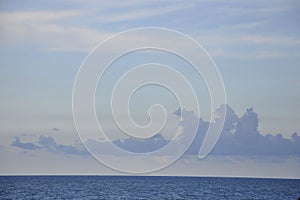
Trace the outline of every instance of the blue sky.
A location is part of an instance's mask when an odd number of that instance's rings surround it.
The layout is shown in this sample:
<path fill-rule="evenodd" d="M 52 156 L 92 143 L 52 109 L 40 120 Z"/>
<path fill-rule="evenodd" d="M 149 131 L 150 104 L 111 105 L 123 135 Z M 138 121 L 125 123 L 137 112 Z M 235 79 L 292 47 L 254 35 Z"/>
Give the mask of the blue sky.
<path fill-rule="evenodd" d="M 75 128 L 72 116 L 72 90 L 77 71 L 90 50 L 108 37 L 121 31 L 133 28 L 151 26 L 169 28 L 182 32 L 192 37 L 204 46 L 217 65 L 223 78 L 227 94 L 227 102 L 239 117 L 243 116 L 247 108 L 252 107 L 258 115 L 258 131 L 263 136 L 270 134 L 275 136 L 279 133 L 285 138 L 290 139 L 294 132 L 300 133 L 299 121 L 300 93 L 299 65 L 300 42 L 299 15 L 300 3 L 292 0 L 284 1 L 210 1 L 206 0 L 185 2 L 181 1 L 130 1 L 130 2 L 82 0 L 66 1 L 25 1 L 18 3 L 11 1 L 1 1 L 0 6 L 0 58 L 0 92 L 1 157 L 11 164 L 2 165 L 0 173 L 22 173 L 38 171 L 34 165 L 28 165 L 27 171 L 16 167 L 20 155 L 27 157 L 36 157 L 34 163 L 48 156 L 57 156 L 58 163 L 63 159 L 65 154 L 53 155 L 44 148 L 23 151 L 23 149 L 11 145 L 17 136 L 24 143 L 37 143 L 39 135 L 52 136 L 57 144 L 77 146 L 74 141 L 80 143 Z M 206 109 L 208 100 L 204 100 L 202 105 L 204 109 L 203 118 L 208 121 L 209 117 Z M 282 163 L 294 168 L 300 164 L 293 159 Z M 174 60 L 170 57 L 165 56 L 166 63 L 175 64 Z M 170 103 L 169 110 L 178 108 L 176 104 Z M 197 87 L 199 91 L 204 87 L 200 81 Z M 179 167 L 175 167 L 174 172 L 182 173 Z M 129 65 L 134 62 L 129 59 L 124 61 Z M 112 71 L 109 79 L 115 77 L 115 71 Z M 157 94 L 149 88 L 147 94 Z M 288 176 L 300 176 L 295 171 Z M 143 98 L 137 94 L 136 103 Z M 165 101 L 173 101 L 172 97 L 166 97 Z M 145 101 L 145 106 L 152 102 L 152 98 L 149 102 Z M 98 107 L 100 113 L 105 108 Z M 191 77 L 193 72 L 186 71 Z M 73 171 L 81 173 L 79 168 Z M 142 61 L 148 60 L 145 55 Z M 73 157 L 71 162 L 77 162 Z M 94 170 L 96 174 L 102 171 Z M 255 175 L 255 171 L 248 174 Z M 56 132 L 53 128 L 60 129 Z M 48 169 L 48 173 L 54 173 Z"/>

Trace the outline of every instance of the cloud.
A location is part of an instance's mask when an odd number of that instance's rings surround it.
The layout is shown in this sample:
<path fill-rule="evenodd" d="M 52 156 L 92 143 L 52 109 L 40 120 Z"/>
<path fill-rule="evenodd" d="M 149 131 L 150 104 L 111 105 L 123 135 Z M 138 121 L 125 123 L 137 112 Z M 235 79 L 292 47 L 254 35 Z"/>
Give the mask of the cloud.
<path fill-rule="evenodd" d="M 150 138 L 146 139 L 128 138 L 123 139 L 119 139 L 112 141 L 113 144 L 118 147 L 126 151 L 134 153 L 146 153 L 154 151 L 159 149 L 163 147 L 169 143 L 171 141 L 165 139 L 162 134 L 159 133 L 154 136 Z M 85 142 L 85 146 L 93 152 L 101 152 L 101 154 L 108 155 L 112 155 L 112 152 L 116 152 L 112 149 L 112 146 L 106 141 L 95 140 L 93 139 L 89 139 Z"/>
<path fill-rule="evenodd" d="M 226 118 L 221 136 L 211 153 L 213 155 L 251 156 L 300 156 L 300 137 L 296 132 L 289 138 L 283 138 L 282 134 L 272 135 L 273 134 L 262 135 L 258 130 L 258 126 L 259 122 L 257 112 L 256 114 L 252 108 L 247 109 L 245 113 L 240 117 L 237 116 L 232 108 L 227 105 L 222 105 L 219 109 L 215 110 L 216 114 L 221 113 L 222 109 L 226 109 Z M 183 130 L 183 134 L 188 134 L 191 132 L 191 128 L 190 124 L 195 120 L 199 120 L 199 125 L 196 137 L 186 153 L 188 155 L 198 155 L 201 146 L 208 127 L 210 123 L 201 119 L 197 119 L 193 112 L 179 109 L 173 113 L 178 116 L 184 116 L 179 125 Z M 170 142 L 170 140 L 165 139 L 162 134 L 157 134 L 156 136 L 145 140 L 142 140 L 134 138 L 121 139 L 112 141 L 113 144 L 125 150 L 136 153 L 143 153 L 157 150 Z M 110 146 L 107 142 L 103 142 L 94 140 L 88 140 L 85 144 L 93 151 L 97 152 L 99 150 L 104 154 L 111 154 Z M 211 123 L 219 123 L 217 118 L 215 122 Z M 102 145 L 100 149 L 98 145 Z"/>
<path fill-rule="evenodd" d="M 46 136 L 41 135 L 39 138 L 38 142 L 41 146 L 43 148 L 49 151 L 59 153 L 71 154 L 80 155 L 85 155 L 86 153 L 87 152 L 83 149 L 79 149 L 73 146 L 69 145 L 67 145 L 57 144 L 53 137 L 49 136 L 48 137 Z"/>
<path fill-rule="evenodd" d="M 21 134 L 20 135 L 20 136 L 25 137 L 34 137 L 37 135 L 34 133 L 23 133 Z"/>
<path fill-rule="evenodd" d="M 216 8 L 216 13 L 218 13 L 223 15 L 225 14 L 231 16 L 238 16 L 242 17 L 248 15 L 248 16 L 257 15 L 261 15 L 266 16 L 271 14 L 278 13 L 287 12 L 291 10 L 291 7 L 286 4 L 284 4 L 285 7 L 282 6 L 284 5 L 277 5 L 275 4 L 271 6 L 269 4 L 263 5 L 265 4 L 259 4 L 261 5 L 257 7 L 253 6 L 248 6 L 248 4 L 247 3 L 243 4 L 230 3 L 232 4 L 229 7 L 227 3 L 227 5 Z"/>
<path fill-rule="evenodd" d="M 169 141 L 164 138 L 162 134 L 156 134 L 156 135 L 148 139 L 144 139 L 142 140 L 134 138 L 128 138 L 121 140 L 115 140 L 113 143 L 119 147 L 125 150 L 136 153 L 145 153 L 154 151 L 159 149 L 163 147 L 169 143 Z"/>
<path fill-rule="evenodd" d="M 253 108 L 247 109 L 245 113 L 240 117 L 235 114 L 234 110 L 227 105 L 223 105 L 215 111 L 217 115 L 224 112 L 221 111 L 226 108 L 226 117 L 222 133 L 217 143 L 210 154 L 215 155 L 251 156 L 300 156 L 300 136 L 294 132 L 290 138 L 285 138 L 280 134 L 275 135 L 271 134 L 262 135 L 258 129 L 259 122 L 258 118 L 258 114 L 254 112 Z M 83 149 L 81 145 L 75 146 L 70 145 L 58 144 L 53 137 L 41 135 L 36 142 L 21 142 L 17 136 L 11 145 L 22 149 L 31 150 L 44 150 L 55 153 L 79 155 L 86 155 L 87 153 L 85 149 Z M 159 133 L 153 137 L 146 139 L 131 138 L 119 139 L 112 141 L 113 144 L 124 150 L 135 153 L 145 153 L 157 150 L 167 145 L 170 141 L 164 138 L 163 134 Z M 174 114 L 182 117 L 182 121 L 180 121 L 179 126 L 181 126 L 184 134 L 189 134 L 191 130 L 190 124 L 199 119 L 199 126 L 195 138 L 193 142 L 186 152 L 186 155 L 198 155 L 201 146 L 205 135 L 210 123 L 201 119 L 197 118 L 192 111 L 188 111 L 180 108 L 174 112 Z M 110 142 L 90 139 L 85 141 L 85 145 L 94 152 L 100 152 L 105 155 L 111 155 L 112 149 L 109 143 Z M 218 118 L 212 123 L 219 123 Z M 180 138 L 177 140 L 180 142 Z"/>
<path fill-rule="evenodd" d="M 263 35 L 242 35 L 240 38 L 240 40 L 246 43 L 266 44 L 272 44 L 289 45 L 294 45 L 296 46 L 300 44 L 300 40 L 298 38 L 285 36 L 281 36 Z"/>
<path fill-rule="evenodd" d="M 2 44 L 15 45 L 27 45 L 34 46 L 40 49 L 55 51 L 86 51 L 91 50 L 92 47 L 112 34 L 84 27 L 68 26 L 62 23 L 66 18 L 72 18 L 71 21 L 76 19 L 79 16 L 83 15 L 84 12 L 74 11 L 63 11 L 59 12 L 51 11 L 43 11 L 31 12 L 28 11 L 24 12 L 10 12 L 0 13 L 0 24 L 2 28 L 0 40 Z"/>
<path fill-rule="evenodd" d="M 79 1 L 80 9 L 74 8 L 70 10 L 54 11 L 48 10 L 26 11 L 0 12 L 0 26 L 2 27 L 0 35 L 0 43 L 8 45 L 20 45 L 29 47 L 28 45 L 41 49 L 51 51 L 73 51 L 86 52 L 90 50 L 100 42 L 115 34 L 115 32 L 100 30 L 94 27 L 82 26 L 76 25 L 78 21 L 84 20 L 90 23 L 104 24 L 116 22 L 140 20 L 165 14 L 189 8 L 193 6 L 192 4 L 173 3 L 156 5 L 156 2 L 131 2 L 130 4 L 117 4 L 113 2 L 109 3 L 101 3 L 93 2 L 96 6 L 89 8 L 86 7 L 86 3 Z M 120 5 L 127 8 L 125 12 L 121 12 L 118 8 Z M 148 4 L 151 3 L 151 6 L 145 8 L 145 4 Z M 138 6 L 131 5 L 133 3 Z"/>
<path fill-rule="evenodd" d="M 182 23 L 183 21 L 194 20 L 195 16 L 181 16 L 180 11 L 191 9 L 190 13 L 194 13 L 198 8 L 204 12 L 197 12 L 196 18 L 205 18 L 205 20 L 195 20 L 195 27 L 200 27 L 191 35 L 207 47 L 214 56 L 267 59 L 272 58 L 292 57 L 298 55 L 293 51 L 284 51 L 274 52 L 273 46 L 278 45 L 275 47 L 288 46 L 295 47 L 300 44 L 299 38 L 288 34 L 280 35 L 267 31 L 250 34 L 245 34 L 244 29 L 254 29 L 258 27 L 264 27 L 274 23 L 271 19 L 279 13 L 283 12 L 287 12 L 295 8 L 289 4 L 278 2 L 271 6 L 257 1 L 257 6 L 248 6 L 248 3 L 234 3 L 230 2 L 228 6 L 224 6 L 224 3 L 218 4 L 208 1 L 192 2 L 186 3 L 169 1 L 165 2 L 155 1 L 135 1 L 125 2 L 111 1 L 107 2 L 90 0 L 91 4 L 87 5 L 85 1 L 77 0 L 68 10 L 52 11 L 48 9 L 33 11 L 24 11 L 20 10 L 12 12 L 4 12 L 0 13 L 0 25 L 1 27 L 0 40 L 2 44 L 24 46 L 37 48 L 48 51 L 72 51 L 86 52 L 90 50 L 100 42 L 106 39 L 117 32 L 106 25 L 114 23 L 127 23 L 117 26 L 119 31 L 128 26 L 128 23 L 142 22 L 142 24 L 149 24 L 146 20 L 155 18 L 156 16 L 167 15 L 174 12 L 179 16 L 171 19 L 170 24 Z M 216 20 L 216 16 L 222 16 L 222 20 Z M 77 22 L 82 22 L 83 26 L 79 26 Z M 205 27 L 209 23 L 215 26 Z M 89 26 L 92 24 L 99 24 L 99 26 Z M 130 43 L 131 39 L 124 39 Z M 242 45 L 244 51 L 240 51 Z M 177 23 L 176 19 L 182 20 Z M 229 14 L 224 17 L 224 13 Z M 246 49 L 244 45 L 249 45 Z M 232 50 L 237 48 L 237 52 Z M 233 16 L 236 20 L 232 20 Z"/>
<path fill-rule="evenodd" d="M 207 49 L 210 54 L 214 57 L 225 57 L 229 58 L 250 59 L 269 59 L 298 57 L 297 52 L 288 50 L 284 51 L 278 50 L 283 48 L 290 47 L 290 49 L 296 48 L 300 43 L 299 38 L 292 36 L 284 36 L 265 33 L 263 34 L 248 34 L 242 33 L 235 31 L 230 34 L 224 32 L 220 37 L 220 34 L 212 33 L 209 31 L 207 32 L 197 33 L 194 37 L 199 43 L 204 45 Z M 220 32 L 217 28 L 215 32 Z"/>
<path fill-rule="evenodd" d="M 84 13 L 80 11 L 20 11 L 14 12 L 2 12 L 0 13 L 0 17 L 1 23 L 7 22 L 8 21 L 13 22 L 32 23 L 36 23 L 40 22 L 44 23 L 48 21 L 62 20 L 62 19 L 76 16 L 80 16 Z"/>
<path fill-rule="evenodd" d="M 175 12 L 180 10 L 187 9 L 193 7 L 193 5 L 191 4 L 176 4 L 174 5 L 170 5 L 161 7 L 157 7 L 144 9 L 136 9 L 126 13 L 117 13 L 119 14 L 109 16 L 109 15 L 100 18 L 100 20 L 106 23 L 113 22 L 129 21 L 136 20 L 140 20 L 144 18 L 156 17 L 157 16 L 170 13 L 171 12 Z"/>
<path fill-rule="evenodd" d="M 66 18 L 73 18 L 67 22 L 75 21 L 79 15 L 85 16 L 84 14 L 74 11 L 58 13 L 58 16 L 54 17 L 57 12 L 42 11 L 37 12 L 16 12 L 0 13 L 0 25 L 2 28 L 0 35 L 0 43 L 7 45 L 21 45 L 29 47 L 32 47 L 48 51 L 58 51 L 81 52 L 85 52 L 89 51 L 98 44 L 103 41 L 114 35 L 114 32 L 99 30 L 93 28 L 70 25 L 66 25 L 66 22 L 62 23 Z M 118 45 L 111 46 L 107 49 L 107 53 L 115 52 L 115 50 L 119 50 L 123 46 L 128 46 L 129 44 L 146 41 L 151 41 L 154 45 L 157 41 L 157 37 L 148 35 L 144 36 L 135 34 L 135 35 L 124 37 Z M 118 15 L 116 18 L 120 17 L 120 19 L 133 18 L 128 15 L 127 17 Z M 163 39 L 167 45 L 176 45 L 173 43 Z M 108 18 L 112 19 L 114 18 L 110 17 Z M 153 13 L 152 11 L 148 13 Z"/>
<path fill-rule="evenodd" d="M 10 145 L 17 147 L 28 150 L 32 150 L 39 149 L 40 147 L 32 143 L 26 142 L 28 143 L 22 142 L 21 143 L 20 138 L 16 137 L 15 136 L 15 141 Z"/>
<path fill-rule="evenodd" d="M 47 136 L 41 135 L 36 143 L 30 142 L 25 143 L 20 141 L 20 138 L 16 137 L 15 136 L 15 140 L 11 145 L 22 149 L 31 150 L 35 150 L 40 149 L 55 153 L 71 154 L 76 155 L 85 155 L 88 153 L 82 148 L 80 148 L 70 145 L 57 144 L 54 138 L 50 136 Z"/>
<path fill-rule="evenodd" d="M 300 137 L 295 132 L 291 138 L 283 138 L 282 134 L 272 135 L 273 134 L 262 135 L 258 130 L 258 126 L 259 122 L 257 112 L 256 114 L 252 108 L 247 109 L 245 113 L 241 117 L 237 117 L 233 110 L 227 105 L 227 112 L 225 124 L 220 138 L 211 153 L 215 155 L 233 155 L 252 156 L 256 155 L 261 156 L 261 155 L 268 156 L 272 155 L 276 156 L 287 155 L 293 155 L 300 156 Z M 188 153 L 193 154 L 198 154 L 199 149 L 201 145 L 208 126 L 208 122 L 199 121 L 204 125 L 198 127 L 197 137 L 194 142 L 189 149 Z M 188 127 L 184 127 L 184 129 L 188 129 Z"/>
<path fill-rule="evenodd" d="M 60 131 L 60 129 L 56 128 L 51 129 L 54 131 Z"/>
<path fill-rule="evenodd" d="M 280 53 L 276 52 L 260 51 L 261 52 L 257 52 L 256 57 L 261 58 L 279 58 L 284 57 L 287 55 Z"/>

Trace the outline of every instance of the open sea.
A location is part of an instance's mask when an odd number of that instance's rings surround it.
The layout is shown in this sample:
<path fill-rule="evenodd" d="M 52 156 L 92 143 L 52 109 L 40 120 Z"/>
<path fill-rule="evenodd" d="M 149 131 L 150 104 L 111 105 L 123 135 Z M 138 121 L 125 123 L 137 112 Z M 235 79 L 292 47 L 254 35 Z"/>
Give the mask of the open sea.
<path fill-rule="evenodd" d="M 249 178 L 220 178 L 198 177 L 164 177 L 142 176 L 0 176 L 0 199 L 83 199 L 81 200 L 90 199 L 219 199 L 264 199 L 297 200 L 300 195 L 300 180 L 286 179 L 271 179 Z"/>

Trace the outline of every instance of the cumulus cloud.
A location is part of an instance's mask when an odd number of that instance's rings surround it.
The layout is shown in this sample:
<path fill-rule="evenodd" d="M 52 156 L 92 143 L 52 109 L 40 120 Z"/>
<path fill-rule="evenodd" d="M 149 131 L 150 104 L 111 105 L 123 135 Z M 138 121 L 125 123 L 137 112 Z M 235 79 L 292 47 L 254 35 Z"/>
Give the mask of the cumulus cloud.
<path fill-rule="evenodd" d="M 57 143 L 53 137 L 41 135 L 38 140 L 37 142 L 21 142 L 20 139 L 21 138 L 15 137 L 15 140 L 11 145 L 22 149 L 31 150 L 41 149 L 56 153 L 60 153 L 78 155 L 84 155 L 88 153 L 82 148 L 80 148 L 70 145 L 57 144 Z"/>
<path fill-rule="evenodd" d="M 226 108 L 226 117 L 222 133 L 217 143 L 211 153 L 213 155 L 228 155 L 251 156 L 269 156 L 292 155 L 300 156 L 300 137 L 296 132 L 289 139 L 285 138 L 280 134 L 275 135 L 271 134 L 264 135 L 259 132 L 258 129 L 259 122 L 257 113 L 251 108 L 247 109 L 245 113 L 240 117 L 237 116 L 232 108 L 227 105 L 223 105 L 215 111 L 217 115 L 224 112 L 221 111 Z M 174 112 L 175 115 L 184 117 L 179 124 L 182 128 L 184 134 L 188 134 L 191 130 L 191 123 L 196 120 L 199 120 L 199 125 L 195 139 L 185 154 L 190 155 L 198 155 L 201 146 L 207 130 L 210 124 L 210 123 L 201 119 L 197 119 L 193 112 L 182 109 L 179 109 Z M 112 141 L 112 143 L 121 148 L 130 152 L 141 153 L 149 152 L 157 150 L 170 142 L 170 140 L 165 139 L 162 134 L 157 134 L 156 136 L 148 139 L 138 140 L 140 139 L 132 138 Z M 86 145 L 94 151 L 101 150 L 101 153 L 106 154 L 110 154 L 110 145 L 104 142 L 93 140 L 87 140 Z M 217 118 L 214 123 L 219 123 Z M 101 144 L 101 148 L 97 148 L 97 146 Z"/>
<path fill-rule="evenodd" d="M 263 135 L 258 130 L 258 123 L 259 125 L 258 114 L 251 108 L 247 109 L 245 113 L 241 117 L 237 117 L 233 110 L 226 104 L 227 109 L 227 113 L 224 127 L 221 136 L 216 145 L 211 153 L 218 155 L 247 155 L 245 156 L 254 155 L 295 155 L 300 156 L 300 137 L 295 132 L 290 139 L 285 138 L 280 134 L 275 135 L 271 134 Z M 196 139 L 190 148 L 188 153 L 194 154 L 198 154 L 199 149 L 201 145 L 208 126 L 208 122 L 200 122 L 205 125 L 199 126 Z M 225 109 L 221 107 L 220 109 Z"/>

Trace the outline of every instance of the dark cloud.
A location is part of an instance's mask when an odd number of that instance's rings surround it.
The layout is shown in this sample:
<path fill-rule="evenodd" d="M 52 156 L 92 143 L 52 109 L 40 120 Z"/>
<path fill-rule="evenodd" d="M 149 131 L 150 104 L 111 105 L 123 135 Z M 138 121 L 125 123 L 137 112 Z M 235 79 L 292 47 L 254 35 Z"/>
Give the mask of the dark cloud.
<path fill-rule="evenodd" d="M 23 149 L 32 150 L 39 149 L 43 149 L 51 152 L 69 154 L 80 155 L 84 155 L 88 153 L 82 148 L 78 148 L 74 146 L 70 145 L 57 144 L 54 138 L 50 136 L 45 136 L 41 135 L 38 140 L 37 143 L 38 144 L 26 142 L 28 143 L 22 142 L 21 143 L 20 138 L 16 137 L 15 136 L 15 140 L 12 144 L 12 146 L 18 147 Z"/>
<path fill-rule="evenodd" d="M 60 131 L 60 129 L 56 128 L 51 129 L 54 131 Z"/>
<path fill-rule="evenodd" d="M 26 142 L 28 143 L 24 142 L 21 142 L 20 139 L 21 138 L 15 137 L 15 141 L 10 145 L 24 149 L 30 150 L 39 149 L 40 147 L 32 143 Z"/>

